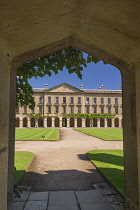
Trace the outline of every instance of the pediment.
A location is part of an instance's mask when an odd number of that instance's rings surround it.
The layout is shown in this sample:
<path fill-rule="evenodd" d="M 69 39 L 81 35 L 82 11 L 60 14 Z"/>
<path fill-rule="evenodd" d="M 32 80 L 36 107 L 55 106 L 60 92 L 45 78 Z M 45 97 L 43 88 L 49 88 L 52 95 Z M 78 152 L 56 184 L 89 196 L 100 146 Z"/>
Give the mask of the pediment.
<path fill-rule="evenodd" d="M 64 84 L 61 84 L 52 88 L 48 89 L 48 92 L 60 92 L 58 93 L 63 92 L 69 92 L 73 93 L 78 92 L 83 92 L 83 91 L 77 88 L 66 83 L 62 83 Z"/>

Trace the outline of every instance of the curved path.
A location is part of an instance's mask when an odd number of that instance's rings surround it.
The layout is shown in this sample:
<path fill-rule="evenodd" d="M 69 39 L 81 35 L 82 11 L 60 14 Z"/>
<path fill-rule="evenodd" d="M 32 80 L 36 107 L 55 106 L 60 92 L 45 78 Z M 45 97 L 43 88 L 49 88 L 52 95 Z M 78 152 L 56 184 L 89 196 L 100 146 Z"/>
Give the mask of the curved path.
<path fill-rule="evenodd" d="M 33 162 L 24 177 L 21 184 L 31 186 L 31 190 L 35 191 L 70 190 L 82 190 L 93 189 L 92 184 L 97 183 L 106 182 L 102 176 L 96 169 L 86 156 L 86 152 L 96 149 L 123 149 L 123 141 L 105 141 L 95 138 L 74 130 L 70 128 L 61 128 L 60 133 L 61 141 L 56 142 L 48 141 L 16 141 L 16 151 L 29 151 L 35 153 L 35 158 Z"/>

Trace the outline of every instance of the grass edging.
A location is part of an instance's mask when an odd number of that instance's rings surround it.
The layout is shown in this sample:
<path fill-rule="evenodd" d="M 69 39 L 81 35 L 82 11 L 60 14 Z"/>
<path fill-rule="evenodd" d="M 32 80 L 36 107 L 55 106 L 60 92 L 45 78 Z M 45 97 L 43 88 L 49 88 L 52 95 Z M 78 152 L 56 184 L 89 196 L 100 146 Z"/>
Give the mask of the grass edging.
<path fill-rule="evenodd" d="M 108 183 L 120 193 L 124 196 L 124 179 L 123 160 L 123 156 L 119 155 L 122 153 L 122 150 L 94 150 L 87 152 L 87 154 L 86 154 L 88 158 L 91 162 L 96 168 L 103 176 Z"/>
<path fill-rule="evenodd" d="M 18 185 L 24 176 L 26 172 L 34 160 L 36 156 L 36 155 L 33 154 L 35 153 L 29 152 L 25 153 L 28 154 L 26 153 L 30 154 L 28 153 L 32 154 L 33 156 L 30 161 L 28 165 L 23 171 L 21 175 L 20 175 L 18 179 L 16 178 L 18 171 L 20 171 L 17 167 L 16 170 L 14 173 L 14 184 L 17 185 Z M 25 152 L 27 151 L 15 151 L 18 152 Z"/>

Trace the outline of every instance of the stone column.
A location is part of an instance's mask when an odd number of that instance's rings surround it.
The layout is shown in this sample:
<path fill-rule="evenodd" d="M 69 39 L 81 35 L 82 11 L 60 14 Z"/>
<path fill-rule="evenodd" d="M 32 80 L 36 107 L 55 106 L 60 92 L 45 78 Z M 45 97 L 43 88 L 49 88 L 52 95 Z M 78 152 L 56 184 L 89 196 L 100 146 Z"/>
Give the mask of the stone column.
<path fill-rule="evenodd" d="M 70 127 L 70 118 L 67 118 L 67 127 Z"/>
<path fill-rule="evenodd" d="M 60 122 L 59 127 L 62 127 L 62 118 L 60 116 Z"/>
<path fill-rule="evenodd" d="M 20 128 L 23 128 L 23 118 L 20 118 Z"/>
<path fill-rule="evenodd" d="M 35 119 L 35 127 L 38 128 L 38 119 Z"/>
<path fill-rule="evenodd" d="M 30 128 L 31 128 L 31 119 L 29 118 L 27 118 L 27 127 Z"/>
<path fill-rule="evenodd" d="M 114 118 L 112 118 L 112 128 L 114 128 Z"/>
<path fill-rule="evenodd" d="M 97 118 L 97 127 L 100 127 L 100 118 Z"/>
<path fill-rule="evenodd" d="M 43 120 L 44 124 L 44 128 L 48 127 L 47 126 L 47 118 L 44 118 Z"/>
<path fill-rule="evenodd" d="M 85 124 L 85 118 L 82 118 L 82 127 L 86 127 Z"/>
<path fill-rule="evenodd" d="M 77 118 L 74 118 L 74 127 L 77 127 Z"/>
<path fill-rule="evenodd" d="M 119 128 L 121 128 L 122 127 L 121 122 L 122 118 L 119 118 Z"/>
<path fill-rule="evenodd" d="M 107 118 L 104 118 L 105 122 L 105 129 L 107 126 Z"/>
<path fill-rule="evenodd" d="M 53 116 L 52 119 L 52 127 L 54 128 L 55 127 L 54 122 L 55 118 Z"/>

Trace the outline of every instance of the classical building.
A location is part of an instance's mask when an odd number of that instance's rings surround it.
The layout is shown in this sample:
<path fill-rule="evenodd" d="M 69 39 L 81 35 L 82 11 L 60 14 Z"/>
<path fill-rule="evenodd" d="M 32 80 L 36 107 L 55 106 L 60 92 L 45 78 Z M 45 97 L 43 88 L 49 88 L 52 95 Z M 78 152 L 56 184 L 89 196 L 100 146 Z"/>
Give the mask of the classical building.
<path fill-rule="evenodd" d="M 115 118 L 93 118 L 92 125 L 94 127 L 122 127 L 122 90 L 104 90 L 104 86 L 102 86 L 98 89 L 94 90 L 95 89 L 84 89 L 82 84 L 79 89 L 66 83 L 64 83 L 48 89 L 48 85 L 45 85 L 45 88 L 37 88 L 33 89 L 34 91 L 35 108 L 32 110 L 25 106 L 16 108 L 16 127 L 21 127 L 19 128 L 26 127 L 91 127 L 91 122 L 89 118 L 83 118 L 65 117 L 61 114 L 68 113 L 66 114 L 73 113 L 90 113 L 88 114 L 97 113 L 102 113 L 115 114 Z M 45 118 L 35 119 L 34 117 L 30 117 L 26 114 L 35 113 L 33 114 L 41 113 Z"/>

